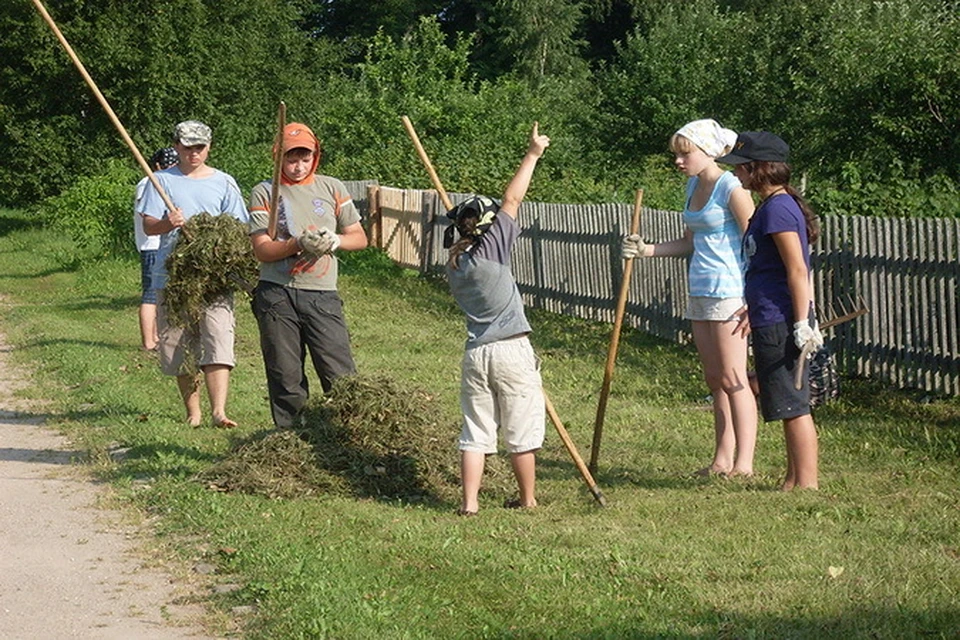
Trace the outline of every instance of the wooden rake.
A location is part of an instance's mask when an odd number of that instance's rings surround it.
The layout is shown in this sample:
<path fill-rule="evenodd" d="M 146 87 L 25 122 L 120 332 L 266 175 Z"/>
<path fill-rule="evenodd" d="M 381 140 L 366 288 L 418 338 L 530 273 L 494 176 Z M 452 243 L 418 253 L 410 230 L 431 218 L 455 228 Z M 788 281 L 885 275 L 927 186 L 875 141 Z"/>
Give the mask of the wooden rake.
<path fill-rule="evenodd" d="M 821 331 L 825 330 L 850 321 L 867 314 L 869 310 L 862 296 L 858 296 L 856 300 L 848 294 L 846 302 L 842 300 L 835 302 L 831 311 L 838 309 L 839 313 L 819 324 Z M 809 358 L 815 350 L 809 342 L 801 352 L 795 376 L 795 389 L 801 390 L 803 382 L 803 374 Z"/>
<path fill-rule="evenodd" d="M 592 472 L 596 473 L 607 401 L 612 381 L 622 326 L 632 273 L 634 258 L 626 258 L 624 262 L 623 277 L 617 303 L 615 319 L 606 363 L 603 381 L 596 414 L 589 467 Z M 639 233 L 640 221 L 642 207 L 643 189 L 637 190 L 630 231 L 631 235 Z"/>

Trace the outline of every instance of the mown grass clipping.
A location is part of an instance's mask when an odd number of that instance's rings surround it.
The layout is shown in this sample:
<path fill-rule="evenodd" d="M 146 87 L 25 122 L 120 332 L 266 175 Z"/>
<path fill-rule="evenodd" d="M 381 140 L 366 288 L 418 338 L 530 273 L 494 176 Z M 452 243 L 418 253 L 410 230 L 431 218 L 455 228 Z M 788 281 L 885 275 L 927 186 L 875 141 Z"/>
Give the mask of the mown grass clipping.
<path fill-rule="evenodd" d="M 259 435 L 237 445 L 225 459 L 201 477 L 218 490 L 239 491 L 272 497 L 287 498 L 325 493 L 353 497 L 402 500 L 409 502 L 453 502 L 459 497 L 459 455 L 456 444 L 460 429 L 459 423 L 443 418 L 434 398 L 421 390 L 404 388 L 384 376 L 356 375 L 336 379 L 329 397 L 313 398 L 304 413 L 304 427 L 297 432 L 282 430 Z M 503 456 L 489 456 L 483 482 L 483 491 L 506 497 L 513 491 L 513 475 Z"/>
<path fill-rule="evenodd" d="M 258 278 L 258 262 L 253 253 L 247 226 L 230 215 L 212 215 L 204 211 L 191 217 L 182 228 L 176 245 L 167 260 L 168 280 L 162 294 L 171 324 L 189 326 L 198 322 L 205 307 L 238 290 L 248 292 Z"/>

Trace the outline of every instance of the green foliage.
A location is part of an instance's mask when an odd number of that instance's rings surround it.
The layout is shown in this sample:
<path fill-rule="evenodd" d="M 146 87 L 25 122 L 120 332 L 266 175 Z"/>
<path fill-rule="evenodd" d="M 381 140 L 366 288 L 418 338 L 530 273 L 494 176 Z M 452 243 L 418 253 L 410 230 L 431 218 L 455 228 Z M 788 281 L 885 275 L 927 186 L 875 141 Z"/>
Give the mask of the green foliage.
<path fill-rule="evenodd" d="M 500 194 L 523 150 L 530 125 L 536 119 L 554 140 L 529 197 L 569 202 L 630 201 L 634 188 L 647 188 L 649 205 L 667 209 L 678 199 L 660 161 L 670 135 L 687 120 L 710 116 L 737 130 L 775 130 L 792 145 L 794 169 L 808 177 L 809 197 L 829 212 L 880 211 L 958 215 L 950 198 L 960 181 L 960 18 L 955 3 L 941 0 L 788 0 L 772 3 L 755 0 L 605 0 L 591 3 L 580 0 L 393 0 L 387 3 L 242 0 L 225 4 L 214 0 L 75 0 L 53 7 L 54 17 L 138 144 L 148 150 L 164 144 L 175 121 L 201 118 L 214 128 L 212 164 L 234 175 L 244 190 L 270 175 L 270 150 L 278 100 L 288 103 L 290 119 L 307 121 L 325 142 L 324 171 L 348 179 L 368 178 L 398 186 L 431 187 L 400 123 L 400 115 L 410 115 L 448 190 Z M 64 190 L 79 176 L 96 174 L 104 159 L 130 156 L 111 124 L 47 28 L 24 1 L 0 4 L 0 59 L 0 155 L 17 160 L 0 165 L 0 202 L 23 206 Z"/>
<path fill-rule="evenodd" d="M 259 143 L 268 149 L 274 133 L 276 106 L 281 97 L 296 101 L 322 92 L 321 73 L 337 68 L 340 53 L 330 43 L 309 41 L 297 27 L 302 0 L 247 0 L 225 3 L 214 0 L 140 0 L 119 3 L 111 0 L 84 0 L 51 7 L 52 16 L 136 143 L 144 150 L 166 145 L 175 122 L 191 118 L 203 120 L 214 129 L 214 157 L 228 172 L 234 156 L 242 161 L 251 145 Z M 0 167 L 0 201 L 15 203 L 31 202 L 64 189 L 76 175 L 86 175 L 106 157 L 130 156 L 105 113 L 49 29 L 26 1 L 0 4 L 0 26 L 6 34 L 0 46 L 0 55 L 5 60 L 0 85 L 0 153 L 19 160 Z"/>
<path fill-rule="evenodd" d="M 893 175 L 880 182 L 869 176 L 864 176 L 861 165 L 852 162 L 844 165 L 841 176 L 835 183 L 819 186 L 811 191 L 810 203 L 822 214 L 858 215 L 887 217 L 960 217 L 960 190 L 957 183 L 942 175 L 920 180 L 906 178 L 899 163 L 893 163 Z"/>
<path fill-rule="evenodd" d="M 133 239 L 133 208 L 134 186 L 138 175 L 125 163 L 111 159 L 103 168 L 104 172 L 96 175 L 78 177 L 71 186 L 60 194 L 44 201 L 39 210 L 52 229 L 72 239 L 76 246 L 80 257 L 87 258 L 111 254 L 118 255 L 129 254 L 135 249 Z"/>

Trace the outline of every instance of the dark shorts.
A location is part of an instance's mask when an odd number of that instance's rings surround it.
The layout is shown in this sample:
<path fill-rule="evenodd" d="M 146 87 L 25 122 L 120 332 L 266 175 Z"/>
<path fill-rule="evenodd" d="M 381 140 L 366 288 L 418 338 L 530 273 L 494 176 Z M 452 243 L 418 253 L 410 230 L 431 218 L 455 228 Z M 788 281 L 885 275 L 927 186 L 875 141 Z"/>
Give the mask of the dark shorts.
<path fill-rule="evenodd" d="M 140 252 L 141 272 L 141 287 L 142 291 L 141 304 L 157 304 L 157 290 L 153 285 L 153 272 L 158 250 L 144 250 Z"/>
<path fill-rule="evenodd" d="M 752 329 L 751 334 L 755 365 L 760 392 L 759 397 L 762 414 L 765 421 L 769 422 L 802 416 L 810 414 L 809 368 L 804 368 L 801 390 L 795 389 L 795 375 L 800 353 L 794 342 L 792 331 L 785 322 L 780 324 Z"/>

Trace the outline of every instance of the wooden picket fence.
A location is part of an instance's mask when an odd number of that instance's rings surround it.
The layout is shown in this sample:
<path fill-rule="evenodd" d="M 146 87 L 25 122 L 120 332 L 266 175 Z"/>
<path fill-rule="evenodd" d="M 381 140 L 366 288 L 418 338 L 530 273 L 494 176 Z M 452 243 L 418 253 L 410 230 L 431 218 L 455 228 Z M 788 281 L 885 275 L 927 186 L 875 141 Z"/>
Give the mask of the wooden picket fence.
<path fill-rule="evenodd" d="M 960 246 L 960 221 L 951 219 L 879 218 L 857 216 L 823 217 L 822 234 L 812 256 L 818 312 L 822 322 L 864 305 L 868 313 L 825 332 L 842 372 L 880 379 L 903 388 L 916 388 L 939 394 L 960 395 Z M 526 202 L 519 215 L 524 229 L 513 254 L 513 271 L 528 306 L 593 320 L 613 322 L 623 269 L 618 243 L 629 227 L 633 206 L 626 204 L 572 205 Z M 347 184 L 363 209 L 373 240 L 399 264 L 423 272 L 442 268 L 447 255 L 442 246 L 443 231 L 449 223 L 435 192 L 384 187 L 367 181 Z M 667 339 L 684 342 L 691 340 L 690 323 L 682 318 L 686 302 L 686 259 L 662 258 L 635 261 L 624 324 Z M 651 242 L 679 238 L 683 228 L 679 212 L 643 209 L 641 234 Z M 466 194 L 449 194 L 458 203 Z"/>

